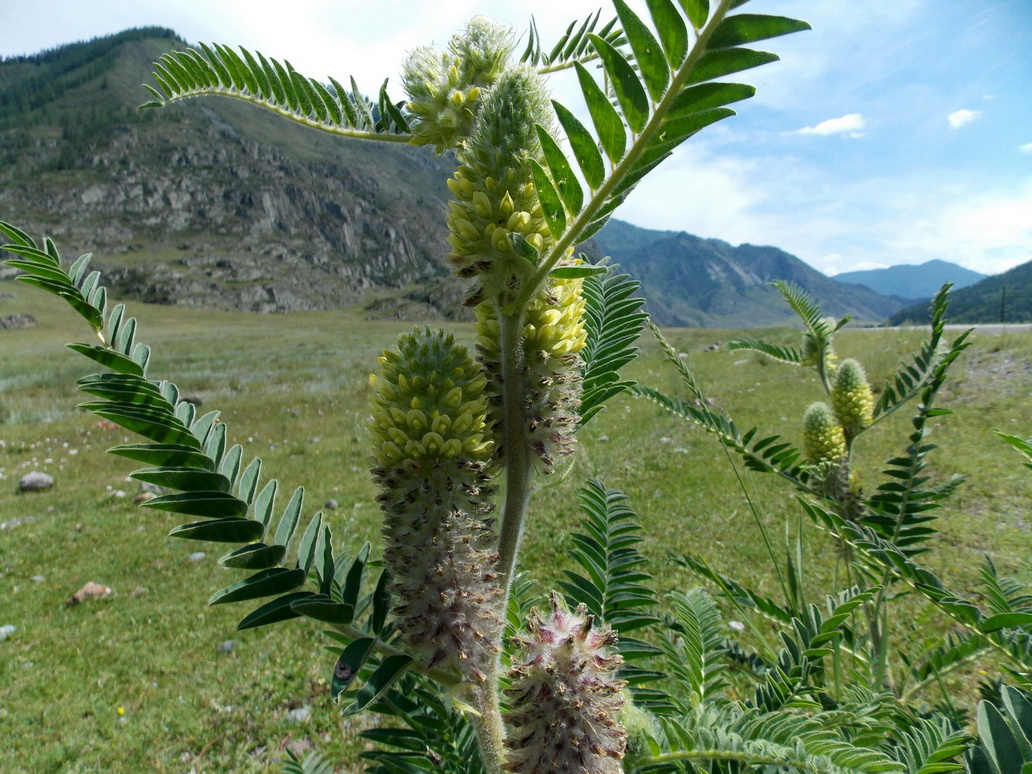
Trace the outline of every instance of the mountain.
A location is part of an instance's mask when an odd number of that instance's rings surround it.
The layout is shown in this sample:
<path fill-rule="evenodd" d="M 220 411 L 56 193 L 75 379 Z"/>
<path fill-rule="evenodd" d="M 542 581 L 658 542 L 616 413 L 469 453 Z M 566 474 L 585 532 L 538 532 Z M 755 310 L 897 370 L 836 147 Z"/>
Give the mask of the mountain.
<path fill-rule="evenodd" d="M 847 272 L 835 275 L 835 281 L 864 285 L 880 294 L 912 301 L 931 299 L 945 282 L 952 282 L 955 289 L 967 287 L 983 280 L 987 276 L 952 263 L 936 259 L 917 265 L 899 265 L 881 269 Z"/>
<path fill-rule="evenodd" d="M 775 247 L 764 247 L 745 244 L 735 247 L 721 240 L 705 239 L 682 232 L 648 230 L 613 219 L 594 237 L 600 253 L 609 256 L 642 283 L 650 312 L 660 324 L 682 326 L 745 327 L 786 324 L 795 318 L 776 289 L 768 285 L 773 279 L 793 282 L 815 297 L 828 314 L 838 317 L 850 314 L 862 321 L 880 322 L 900 308 L 900 303 L 864 287 L 841 283 L 827 277 L 793 256 Z"/>
<path fill-rule="evenodd" d="M 193 99 L 158 110 L 135 110 L 148 96 L 139 85 L 150 79 L 151 63 L 167 51 L 188 45 L 168 29 L 144 28 L 0 62 L 0 218 L 38 235 L 49 234 L 67 256 L 91 251 L 120 296 L 165 303 L 262 311 L 327 308 L 368 303 L 377 315 L 432 317 L 456 312 L 461 293 L 444 279 L 446 179 L 455 166 L 426 152 L 401 145 L 348 141 L 295 125 L 256 107 L 231 99 Z"/>
<path fill-rule="evenodd" d="M 956 290 L 952 293 L 948 317 L 951 323 L 1032 323 L 1032 260 L 1001 274 L 991 276 L 971 286 Z M 890 324 L 923 323 L 929 319 L 929 310 L 927 302 L 904 308 L 891 318 Z"/>
<path fill-rule="evenodd" d="M 461 284 L 450 278 L 445 264 L 447 181 L 455 160 L 402 145 L 347 140 L 301 127 L 252 105 L 229 99 L 191 99 L 157 110 L 136 110 L 148 96 L 139 84 L 150 80 L 151 64 L 165 52 L 188 45 L 169 29 L 143 28 L 0 62 L 0 217 L 37 235 L 51 235 L 67 257 L 91 250 L 117 297 L 163 303 L 265 312 L 361 305 L 370 316 L 420 319 L 463 316 Z M 658 320 L 666 324 L 740 326 L 779 324 L 792 318 L 769 280 L 793 280 L 818 298 L 830 314 L 880 322 L 900 305 L 865 288 L 832 281 L 776 247 L 733 246 L 680 233 L 646 230 L 613 220 L 597 237 L 597 244 L 643 282 Z"/>

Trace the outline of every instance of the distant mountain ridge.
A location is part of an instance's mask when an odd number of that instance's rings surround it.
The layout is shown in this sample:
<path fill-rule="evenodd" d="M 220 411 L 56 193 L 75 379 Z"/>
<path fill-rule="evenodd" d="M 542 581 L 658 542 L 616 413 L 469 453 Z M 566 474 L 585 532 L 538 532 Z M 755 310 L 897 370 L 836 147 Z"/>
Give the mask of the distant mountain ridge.
<path fill-rule="evenodd" d="M 991 276 L 973 285 L 952 292 L 948 317 L 950 322 L 970 324 L 977 323 L 1032 323 L 1032 260 L 1000 274 Z M 905 307 L 890 319 L 890 324 L 925 323 L 930 317 L 928 303 L 923 303 Z"/>
<path fill-rule="evenodd" d="M 677 326 L 748 327 L 787 324 L 796 318 L 778 293 L 769 283 L 774 280 L 793 282 L 815 297 L 828 314 L 839 317 L 849 314 L 861 321 L 879 323 L 899 309 L 902 304 L 864 287 L 841 283 L 827 277 L 780 248 L 744 244 L 736 247 L 717 239 L 705 239 L 682 232 L 648 230 L 613 219 L 594 238 L 602 254 L 608 255 L 641 282 L 650 312 L 660 324 Z"/>
<path fill-rule="evenodd" d="M 912 302 L 932 298 L 944 283 L 951 282 L 955 289 L 967 287 L 984 279 L 988 276 L 943 260 L 936 259 L 917 265 L 898 265 L 880 269 L 846 272 L 834 275 L 835 281 L 864 285 L 880 294 L 908 300 Z"/>

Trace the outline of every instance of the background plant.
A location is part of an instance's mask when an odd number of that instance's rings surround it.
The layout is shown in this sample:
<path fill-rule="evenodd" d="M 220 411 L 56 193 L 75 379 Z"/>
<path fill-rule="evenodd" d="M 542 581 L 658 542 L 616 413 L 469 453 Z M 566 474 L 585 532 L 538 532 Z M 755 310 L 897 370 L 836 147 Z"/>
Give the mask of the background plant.
<path fill-rule="evenodd" d="M 382 771 L 410 770 L 432 761 L 490 771 L 600 771 L 633 770 L 736 769 L 763 764 L 817 770 L 885 771 L 937 763 L 963 752 L 962 735 L 938 717 L 880 743 L 891 708 L 865 696 L 827 708 L 808 696 L 821 683 L 830 644 L 856 648 L 848 621 L 855 610 L 874 608 L 869 638 L 876 654 L 885 653 L 884 584 L 865 581 L 829 598 L 825 610 L 798 600 L 785 621 L 793 633 L 768 665 L 732 651 L 719 635 L 720 613 L 703 591 L 673 597 L 673 617 L 661 615 L 636 548 L 638 528 L 621 495 L 592 483 L 584 495 L 585 534 L 578 536 L 575 557 L 584 572 L 570 571 L 546 612 L 529 612 L 529 632 L 516 634 L 529 606 L 515 568 L 535 479 L 555 473 L 575 449 L 572 435 L 630 383 L 617 372 L 630 361 L 643 320 L 628 277 L 574 259 L 571 246 L 598 230 L 639 179 L 697 130 L 732 113 L 724 105 L 752 94 L 748 86 L 709 83 L 712 79 L 771 60 L 740 45 L 804 28 L 799 22 L 689 4 L 649 3 L 654 30 L 617 1 L 622 36 L 611 24 L 594 33 L 598 16 L 572 28 L 547 57 L 533 35 L 523 58 L 544 70 L 574 69 L 583 90 L 595 135 L 562 105 L 551 105 L 569 140 L 575 168 L 554 137 L 546 98 L 531 67 L 505 65 L 510 43 L 491 25 L 477 20 L 442 53 L 417 51 L 406 66 L 410 102 L 395 104 L 382 88 L 376 104 L 332 81 L 334 91 L 274 61 L 223 47 L 170 55 L 158 66 L 156 104 L 209 92 L 239 97 L 334 134 L 456 149 L 460 166 L 451 182 L 451 258 L 461 276 L 474 280 L 467 297 L 478 313 L 479 367 L 452 341 L 431 332 L 414 333 L 382 358 L 375 438 L 388 541 L 387 571 L 370 561 L 371 547 L 340 554 L 323 514 L 305 515 L 303 488 L 277 508 L 278 481 L 262 481 L 262 460 L 246 462 L 215 411 L 199 416 L 171 382 L 148 379 L 150 349 L 136 341 L 136 322 L 121 305 L 111 308 L 86 255 L 64 270 L 55 246 L 3 224 L 23 280 L 65 298 L 101 338 L 72 348 L 112 371 L 80 379 L 80 389 L 98 398 L 83 407 L 144 436 L 150 443 L 121 445 L 113 452 L 149 466 L 132 475 L 172 491 L 146 503 L 151 508 L 198 518 L 171 531 L 177 537 L 243 544 L 220 562 L 253 574 L 214 593 L 211 604 L 272 598 L 242 619 L 240 629 L 303 616 L 321 621 L 340 644 L 332 692 L 349 696 L 348 714 L 371 706 L 402 720 L 409 730 L 380 729 L 369 736 L 400 753 L 372 756 Z M 792 467 L 799 455 L 745 435 L 737 444 L 755 466 L 776 470 L 834 505 L 806 507 L 846 545 L 878 560 L 883 575 L 933 588 L 897 537 L 918 540 L 922 497 L 886 497 L 882 504 L 898 518 L 892 537 L 862 530 L 848 476 L 849 445 L 866 424 L 863 396 L 840 445 L 824 443 L 809 468 Z M 1022 598 L 998 582 L 1004 620 L 973 613 L 943 590 L 923 592 L 1012 660 L 1023 675 Z M 941 311 L 932 338 L 872 420 L 892 412 L 919 391 L 929 403 L 963 341 L 940 357 Z M 808 337 L 798 360 L 812 363 L 830 390 L 830 339 L 840 326 L 820 321 L 804 299 L 789 297 L 803 312 Z M 414 612 L 413 590 L 427 587 L 409 574 L 431 545 L 441 548 L 424 571 L 451 579 L 439 596 L 456 593 L 445 615 L 432 599 Z M 729 655 L 755 665 L 762 677 L 752 702 L 732 698 L 718 664 Z M 504 470 L 505 487 L 496 539 L 490 504 L 494 469 Z M 917 423 L 911 460 L 899 466 L 914 482 L 925 465 Z M 498 667 L 511 670 L 504 729 Z M 600 86 L 583 64 L 598 59 L 607 77 Z M 673 689 L 658 689 L 665 668 L 677 672 Z M 869 687 L 881 691 L 887 671 L 877 666 Z M 725 440 L 735 438 L 733 425 L 716 422 Z M 542 700 L 574 700 L 539 712 Z M 453 689 L 443 701 L 429 681 Z M 638 629 L 651 629 L 648 637 L 623 636 Z M 441 515 L 420 522 L 430 505 Z"/>

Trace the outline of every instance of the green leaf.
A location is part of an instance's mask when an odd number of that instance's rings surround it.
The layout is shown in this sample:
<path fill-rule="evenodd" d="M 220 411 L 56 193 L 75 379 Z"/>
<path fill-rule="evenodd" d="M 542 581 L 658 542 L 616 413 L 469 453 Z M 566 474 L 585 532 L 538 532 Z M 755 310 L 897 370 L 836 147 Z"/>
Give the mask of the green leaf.
<path fill-rule="evenodd" d="M 715 29 L 709 41 L 709 49 L 730 48 L 792 33 L 812 29 L 808 23 L 783 17 L 752 14 L 740 14 L 726 17 Z"/>
<path fill-rule="evenodd" d="M 327 596 L 320 594 L 295 603 L 292 608 L 301 615 L 319 621 L 336 625 L 345 625 L 351 623 L 354 619 L 355 610 L 353 605 L 334 602 Z"/>
<path fill-rule="evenodd" d="M 576 266 L 561 266 L 554 269 L 550 272 L 549 276 L 558 279 L 575 279 L 604 274 L 608 274 L 608 267 L 604 266 L 588 265 L 580 265 Z"/>
<path fill-rule="evenodd" d="M 143 376 L 143 368 L 129 357 L 102 346 L 79 343 L 67 344 L 67 347 L 93 360 L 98 363 L 115 371 L 121 373 Z"/>
<path fill-rule="evenodd" d="M 984 700 L 979 703 L 977 714 L 977 724 L 982 744 L 1000 773 L 1011 772 L 1018 772 L 1023 764 L 1021 751 L 1011 729 L 997 708 L 989 702 Z"/>
<path fill-rule="evenodd" d="M 242 517 L 247 511 L 247 504 L 224 491 L 190 491 L 181 493 L 158 496 L 143 503 L 143 507 L 187 515 L 214 518 Z"/>
<path fill-rule="evenodd" d="M 215 492 L 230 493 L 230 482 L 224 475 L 202 468 L 177 467 L 161 467 L 149 468 L 135 471 L 129 475 L 137 480 L 150 483 L 165 488 L 189 492 Z"/>
<path fill-rule="evenodd" d="M 385 658 L 359 691 L 353 704 L 346 708 L 342 714 L 346 716 L 352 715 L 360 711 L 374 701 L 396 681 L 408 668 L 413 661 L 411 657 L 404 655 L 393 655 Z"/>
<path fill-rule="evenodd" d="M 583 192 L 571 165 L 554 139 L 542 126 L 535 125 L 548 168 L 558 193 L 570 215 L 576 217 L 583 205 Z"/>
<path fill-rule="evenodd" d="M 276 532 L 275 542 L 280 545 L 288 546 L 291 539 L 297 527 L 303 505 L 304 493 L 303 487 L 298 487 L 285 508 Z"/>
<path fill-rule="evenodd" d="M 373 608 L 370 620 L 370 630 L 379 635 L 382 630 L 387 619 L 390 607 L 390 572 L 385 568 L 381 573 L 373 594 L 372 601 Z"/>
<path fill-rule="evenodd" d="M 274 568 L 261 571 L 247 578 L 229 585 L 215 592 L 209 600 L 208 605 L 214 605 L 247 600 L 286 593 L 295 589 L 302 585 L 305 580 L 305 572 L 300 569 Z"/>
<path fill-rule="evenodd" d="M 539 252 L 520 232 L 510 231 L 508 237 L 510 245 L 515 253 L 532 264 L 536 265 L 540 257 Z"/>
<path fill-rule="evenodd" d="M 710 51 L 703 55 L 697 64 L 691 71 L 686 81 L 686 85 L 708 81 L 733 73 L 761 66 L 778 60 L 777 56 L 770 53 L 740 48 L 733 48 L 724 50 Z"/>
<path fill-rule="evenodd" d="M 665 120 L 672 120 L 687 114 L 699 112 L 750 98 L 755 95 L 755 88 L 749 85 L 734 83 L 711 82 L 695 85 L 682 90 L 673 101 L 670 108 L 665 116 Z"/>
<path fill-rule="evenodd" d="M 313 595 L 309 590 L 288 594 L 273 600 L 261 606 L 241 620 L 236 629 L 241 631 L 299 617 L 298 613 L 291 608 L 292 604 L 300 600 Z"/>
<path fill-rule="evenodd" d="M 366 541 L 353 560 L 341 589 L 341 601 L 353 607 L 357 607 L 365 568 L 371 551 L 371 544 Z"/>
<path fill-rule="evenodd" d="M 703 28 L 709 16 L 709 0 L 680 0 L 681 5 L 684 10 L 686 15 L 696 30 Z"/>
<path fill-rule="evenodd" d="M 270 525 L 275 502 L 276 495 L 278 491 L 278 480 L 272 479 L 265 486 L 254 501 L 254 507 L 253 518 L 265 526 Z"/>
<path fill-rule="evenodd" d="M 274 568 L 281 564 L 286 555 L 286 547 L 279 545 L 269 545 L 262 543 L 252 543 L 223 556 L 218 560 L 220 565 L 230 568 L 256 570 Z"/>
<path fill-rule="evenodd" d="M 88 409 L 93 413 L 112 422 L 161 444 L 172 444 L 196 447 L 196 439 L 175 419 L 163 419 L 158 415 L 128 408 L 123 404 L 105 403 L 107 404 L 95 404 Z"/>
<path fill-rule="evenodd" d="M 566 133 L 573 153 L 590 188 L 594 190 L 600 187 L 604 181 L 605 173 L 602 156 L 594 139 L 583 124 L 566 108 L 558 102 L 553 101 L 552 103 L 559 121 Z"/>
<path fill-rule="evenodd" d="M 335 665 L 331 685 L 331 696 L 335 701 L 342 692 L 346 691 L 360 671 L 372 652 L 375 644 L 375 638 L 361 638 L 353 641 L 342 651 Z"/>
<path fill-rule="evenodd" d="M 1000 630 L 1006 628 L 1019 628 L 1028 626 L 1032 626 L 1032 613 L 1024 612 L 1008 612 L 994 615 L 983 621 L 980 627 L 983 633 L 988 633 Z"/>
<path fill-rule="evenodd" d="M 25 270 L 36 276 L 59 283 L 66 284 L 70 281 L 64 271 L 60 269 L 34 261 L 29 260 L 7 259 L 5 263 L 14 268 Z M 11 249 L 12 253 L 16 249 Z"/>
<path fill-rule="evenodd" d="M 612 163 L 617 163 L 625 155 L 627 138 L 621 118 L 601 88 L 587 70 L 578 62 L 575 67 L 585 102 L 599 138 L 599 142 Z"/>
<path fill-rule="evenodd" d="M 215 470 L 213 461 L 194 447 L 178 444 L 131 444 L 117 446 L 109 449 L 108 453 L 123 457 L 147 464 L 169 467 L 201 468 L 207 470 Z"/>
<path fill-rule="evenodd" d="M 646 0 L 655 27 L 659 34 L 670 67 L 677 68 L 682 64 L 687 54 L 689 46 L 689 38 L 687 28 L 684 21 L 671 0 Z"/>
<path fill-rule="evenodd" d="M 566 230 L 566 217 L 563 205 L 560 199 L 559 195 L 542 166 L 535 159 L 529 159 L 533 174 L 534 181 L 545 218 L 554 239 L 559 239 Z"/>
<path fill-rule="evenodd" d="M 632 50 L 643 79 L 653 100 L 659 103 L 669 85 L 671 73 L 663 49 L 651 31 L 623 0 L 613 0 L 613 1 L 625 35 Z"/>
<path fill-rule="evenodd" d="M 610 80 L 628 125 L 634 133 L 640 133 L 647 123 L 649 115 L 649 99 L 643 86 L 633 68 L 618 50 L 609 43 L 595 35 L 589 35 Z"/>
<path fill-rule="evenodd" d="M 264 525 L 256 521 L 240 518 L 226 518 L 215 520 L 208 520 L 181 525 L 170 531 L 169 536 L 174 537 L 201 540 L 212 542 L 230 542 L 235 543 L 252 542 L 261 538 L 265 529 Z"/>
<path fill-rule="evenodd" d="M 318 538 L 323 517 L 322 512 L 317 512 L 310 521 L 302 537 L 298 551 L 298 566 L 302 567 L 306 573 L 310 570 L 316 557 L 316 551 L 318 543 Z"/>
<path fill-rule="evenodd" d="M 11 224 L 0 220 L 0 232 L 2 232 L 17 245 L 24 246 L 35 247 L 35 242 L 28 234 Z M 10 249 L 8 245 L 3 245 L 2 249 Z"/>

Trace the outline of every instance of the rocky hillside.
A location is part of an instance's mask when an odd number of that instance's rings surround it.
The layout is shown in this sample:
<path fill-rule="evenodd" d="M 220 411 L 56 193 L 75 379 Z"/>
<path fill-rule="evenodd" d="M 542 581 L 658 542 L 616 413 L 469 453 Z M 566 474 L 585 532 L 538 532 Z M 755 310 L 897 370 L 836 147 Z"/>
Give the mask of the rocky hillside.
<path fill-rule="evenodd" d="M 438 289 L 443 274 L 445 180 L 450 171 L 446 160 L 403 146 L 350 142 L 299 127 L 252 106 L 226 99 L 199 99 L 151 112 L 134 109 L 148 96 L 138 85 L 149 78 L 150 63 L 166 51 L 186 45 L 169 30 L 146 28 L 0 63 L 0 217 L 37 234 L 50 234 L 68 256 L 91 250 L 119 294 L 163 303 L 261 311 L 326 308 L 367 302 L 388 315 L 438 316 L 455 312 L 457 294 Z"/>
<path fill-rule="evenodd" d="M 793 282 L 815 297 L 828 314 L 838 317 L 850 314 L 861 321 L 880 322 L 900 308 L 900 303 L 863 287 L 837 282 L 818 272 L 794 256 L 774 247 L 747 245 L 733 246 L 720 240 L 704 239 L 685 233 L 642 229 L 614 219 L 597 234 L 596 241 L 602 253 L 610 256 L 627 271 L 641 281 L 650 311 L 660 324 L 682 326 L 748 327 L 791 323 L 795 318 L 779 294 L 769 283 L 774 280 Z"/>

